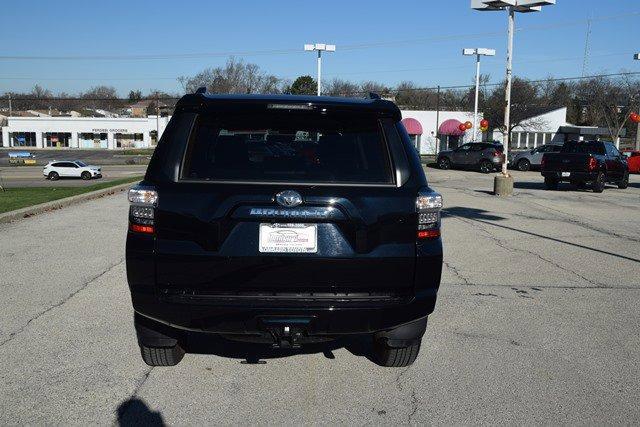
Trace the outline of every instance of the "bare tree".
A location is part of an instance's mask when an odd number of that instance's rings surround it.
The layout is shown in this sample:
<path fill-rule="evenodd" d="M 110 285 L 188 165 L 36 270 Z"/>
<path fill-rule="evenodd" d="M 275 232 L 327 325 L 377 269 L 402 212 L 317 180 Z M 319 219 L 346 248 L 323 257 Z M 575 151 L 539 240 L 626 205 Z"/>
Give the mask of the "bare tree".
<path fill-rule="evenodd" d="M 354 97 L 362 97 L 363 94 L 357 84 L 344 80 L 337 78 L 335 78 L 328 82 L 324 86 L 324 90 L 327 94 L 331 96 Z"/>
<path fill-rule="evenodd" d="M 612 140 L 619 144 L 621 131 L 629 124 L 629 114 L 637 109 L 640 104 L 640 85 L 637 80 L 632 80 L 627 75 L 617 79 L 603 78 L 597 78 L 586 80 L 577 85 L 576 95 L 581 103 L 584 121 L 588 123 L 607 127 Z"/>
<path fill-rule="evenodd" d="M 197 74 L 191 77 L 187 77 L 183 76 L 178 79 L 186 93 L 191 93 L 200 87 L 206 87 L 209 92 L 216 93 L 281 93 L 280 85 L 281 80 L 260 70 L 258 65 L 250 63 L 249 64 L 231 57 L 223 67 L 208 68 Z"/>

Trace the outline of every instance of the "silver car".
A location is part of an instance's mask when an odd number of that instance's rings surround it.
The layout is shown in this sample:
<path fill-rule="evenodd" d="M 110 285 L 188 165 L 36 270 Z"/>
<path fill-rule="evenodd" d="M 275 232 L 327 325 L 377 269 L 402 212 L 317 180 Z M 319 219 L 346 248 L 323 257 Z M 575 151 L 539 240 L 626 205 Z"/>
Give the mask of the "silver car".
<path fill-rule="evenodd" d="M 529 171 L 532 167 L 539 168 L 543 157 L 544 153 L 559 152 L 563 146 L 559 144 L 549 144 L 547 145 L 543 145 L 533 149 L 519 152 L 514 152 L 510 162 L 511 166 L 521 171 Z"/>

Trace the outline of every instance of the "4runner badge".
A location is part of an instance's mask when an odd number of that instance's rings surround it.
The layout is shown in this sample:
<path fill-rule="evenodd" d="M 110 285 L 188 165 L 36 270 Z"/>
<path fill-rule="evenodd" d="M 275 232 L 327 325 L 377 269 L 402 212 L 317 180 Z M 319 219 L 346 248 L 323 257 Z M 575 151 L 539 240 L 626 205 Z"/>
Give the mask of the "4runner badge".
<path fill-rule="evenodd" d="M 277 203 L 284 207 L 294 207 L 299 206 L 302 202 L 302 197 L 298 192 L 290 190 L 286 190 L 276 194 L 275 199 Z"/>

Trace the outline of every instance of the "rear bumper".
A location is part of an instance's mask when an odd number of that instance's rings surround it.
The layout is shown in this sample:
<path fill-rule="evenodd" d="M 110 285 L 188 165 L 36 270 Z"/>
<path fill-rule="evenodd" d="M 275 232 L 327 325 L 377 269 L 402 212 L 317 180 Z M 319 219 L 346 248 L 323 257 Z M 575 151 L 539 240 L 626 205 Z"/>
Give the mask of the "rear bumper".
<path fill-rule="evenodd" d="M 242 301 L 230 301 L 215 303 L 208 303 L 204 301 L 190 301 L 186 299 L 182 302 L 168 301 L 155 295 L 133 294 L 134 308 L 137 314 L 149 321 L 180 330 L 240 335 L 263 335 L 267 324 L 275 322 L 283 324 L 300 325 L 309 336 L 330 336 L 360 333 L 372 333 L 391 329 L 424 318 L 434 311 L 437 289 L 421 292 L 408 300 L 388 304 L 353 302 L 353 308 L 343 301 L 339 304 L 327 304 L 323 307 L 312 305 L 306 300 L 289 300 L 288 306 L 274 305 L 272 301 L 257 299 L 246 299 Z"/>
<path fill-rule="evenodd" d="M 597 176 L 597 173 L 587 172 L 568 172 L 570 176 L 562 176 L 562 172 L 550 171 L 541 171 L 542 177 L 555 179 L 559 181 L 572 181 L 589 182 L 595 180 Z"/>

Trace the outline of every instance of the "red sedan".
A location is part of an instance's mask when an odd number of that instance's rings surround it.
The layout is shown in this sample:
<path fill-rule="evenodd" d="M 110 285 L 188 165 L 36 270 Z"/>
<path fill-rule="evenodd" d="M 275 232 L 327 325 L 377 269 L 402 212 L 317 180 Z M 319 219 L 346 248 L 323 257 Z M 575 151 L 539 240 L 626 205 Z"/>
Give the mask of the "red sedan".
<path fill-rule="evenodd" d="M 626 150 L 622 153 L 627 157 L 628 164 L 628 168 L 630 173 L 640 173 L 640 151 Z"/>

